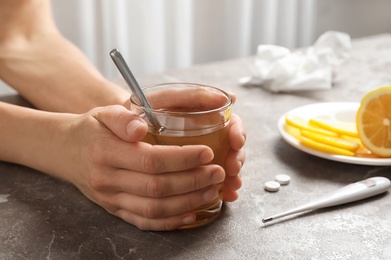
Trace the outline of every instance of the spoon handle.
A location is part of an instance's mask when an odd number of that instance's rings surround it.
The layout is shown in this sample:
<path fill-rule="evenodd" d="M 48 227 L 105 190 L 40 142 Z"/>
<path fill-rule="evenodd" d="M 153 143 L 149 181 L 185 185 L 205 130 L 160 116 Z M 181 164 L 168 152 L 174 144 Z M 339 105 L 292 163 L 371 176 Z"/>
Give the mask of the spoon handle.
<path fill-rule="evenodd" d="M 113 49 L 110 53 L 110 55 L 115 64 L 125 80 L 128 85 L 133 93 L 138 97 L 140 101 L 142 106 L 147 108 L 151 108 L 151 107 L 148 101 L 142 91 L 141 88 L 138 83 L 128 66 L 126 62 L 121 54 L 117 49 Z"/>
<path fill-rule="evenodd" d="M 158 133 L 161 133 L 164 129 L 156 117 L 151 110 L 151 106 L 144 94 L 141 88 L 128 66 L 121 53 L 117 49 L 113 49 L 110 53 L 110 55 L 113 61 L 122 75 L 124 79 L 134 95 L 138 98 L 141 103 L 141 106 L 145 108 L 144 111 L 153 126 L 154 126 Z"/>

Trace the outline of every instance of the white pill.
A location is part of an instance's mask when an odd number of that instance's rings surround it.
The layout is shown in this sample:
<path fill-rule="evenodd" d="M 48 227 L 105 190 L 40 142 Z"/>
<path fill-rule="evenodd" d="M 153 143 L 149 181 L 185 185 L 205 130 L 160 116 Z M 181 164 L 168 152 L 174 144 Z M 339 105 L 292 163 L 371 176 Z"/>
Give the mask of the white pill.
<path fill-rule="evenodd" d="M 267 181 L 266 183 L 265 181 L 264 187 L 265 185 L 265 190 L 272 192 L 274 192 L 278 191 L 280 187 L 280 183 L 279 183 L 275 181 Z"/>
<path fill-rule="evenodd" d="M 289 184 L 291 178 L 289 178 L 291 177 L 285 174 L 279 174 L 275 176 L 275 180 L 282 185 L 286 185 Z"/>

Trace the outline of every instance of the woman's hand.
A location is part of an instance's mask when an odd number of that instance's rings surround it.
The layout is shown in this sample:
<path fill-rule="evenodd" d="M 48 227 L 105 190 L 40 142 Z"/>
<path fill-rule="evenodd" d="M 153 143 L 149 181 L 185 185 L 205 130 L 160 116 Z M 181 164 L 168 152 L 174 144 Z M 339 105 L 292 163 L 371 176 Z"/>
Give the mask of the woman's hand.
<path fill-rule="evenodd" d="M 69 176 L 71 181 L 90 199 L 104 208 L 110 213 L 119 217 L 143 230 L 171 230 L 195 221 L 195 216 L 191 211 L 206 203 L 214 200 L 218 195 L 216 185 L 225 179 L 223 193 L 224 201 L 233 201 L 237 199 L 237 190 L 241 185 L 241 180 L 238 174 L 244 162 L 244 154 L 243 147 L 245 140 L 245 133 L 239 117 L 235 115 L 231 117 L 229 140 L 232 148 L 227 158 L 226 172 L 220 167 L 216 165 L 205 165 L 214 158 L 211 149 L 205 146 L 154 146 L 138 141 L 146 134 L 147 128 L 146 123 L 133 113 L 120 106 L 110 106 L 110 107 L 92 109 L 89 113 L 82 115 L 74 122 L 68 144 L 74 147 L 67 147 L 69 151 L 79 151 L 70 156 L 72 164 L 75 168 Z"/>
<path fill-rule="evenodd" d="M 154 146 L 138 141 L 146 134 L 147 126 L 139 117 L 121 106 L 108 106 L 94 109 L 84 115 L 76 115 L 69 118 L 70 122 L 63 122 L 71 126 L 63 130 L 62 137 L 62 144 L 58 148 L 58 156 L 62 156 L 52 161 L 60 161 L 62 165 L 57 165 L 57 176 L 61 176 L 76 185 L 84 195 L 107 210 L 107 211 L 144 230 L 171 230 L 195 221 L 195 216 L 191 211 L 204 204 L 213 200 L 219 195 L 215 185 L 223 181 L 225 176 L 224 170 L 218 165 L 205 165 L 212 160 L 213 154 L 210 148 L 200 145 L 179 147 L 175 146 Z M 234 191 L 237 187 L 237 166 L 227 182 Z M 228 198 L 232 200 L 232 191 L 226 191 Z M 236 132 L 236 128 L 234 123 L 231 128 Z M 233 142 L 235 148 L 240 147 L 237 143 Z"/>

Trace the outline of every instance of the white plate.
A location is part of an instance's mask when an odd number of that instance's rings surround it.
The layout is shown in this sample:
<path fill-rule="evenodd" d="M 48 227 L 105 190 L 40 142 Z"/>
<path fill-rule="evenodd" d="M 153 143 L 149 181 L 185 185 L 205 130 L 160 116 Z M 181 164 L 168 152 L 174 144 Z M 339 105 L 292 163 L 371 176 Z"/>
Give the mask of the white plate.
<path fill-rule="evenodd" d="M 280 133 L 285 141 L 294 147 L 309 154 L 330 160 L 354 164 L 378 166 L 391 166 L 391 159 L 387 158 L 367 158 L 337 155 L 329 154 L 318 151 L 305 146 L 301 145 L 299 141 L 288 133 L 285 129 L 285 116 L 288 115 L 298 116 L 306 120 L 313 118 L 325 117 L 343 122 L 348 122 L 355 123 L 356 112 L 359 106 L 359 103 L 350 103 L 330 102 L 325 103 L 317 103 L 299 107 L 288 112 L 281 116 L 278 122 L 278 128 Z"/>

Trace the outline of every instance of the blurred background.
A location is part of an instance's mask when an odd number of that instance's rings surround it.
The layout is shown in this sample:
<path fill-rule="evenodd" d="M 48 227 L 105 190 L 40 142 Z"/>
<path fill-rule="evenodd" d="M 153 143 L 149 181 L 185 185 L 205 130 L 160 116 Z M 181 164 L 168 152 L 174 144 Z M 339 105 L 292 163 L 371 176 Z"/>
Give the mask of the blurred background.
<path fill-rule="evenodd" d="M 383 33 L 391 33 L 391 0 L 220 0 L 51 0 L 55 19 L 61 32 L 81 49 L 106 77 L 111 78 L 118 77 L 118 73 L 109 56 L 110 49 L 116 48 L 120 50 L 135 75 L 156 73 L 160 71 L 220 60 L 232 59 L 255 55 L 258 44 L 271 44 L 294 48 L 312 45 L 317 38 L 326 31 L 335 30 L 347 33 L 353 38 L 363 37 Z"/>
<path fill-rule="evenodd" d="M 109 78 L 115 76 L 117 72 L 108 54 L 111 49 L 118 48 L 128 62 L 135 75 L 154 73 L 165 70 L 213 61 L 243 57 L 255 54 L 258 44 L 275 44 L 290 48 L 294 48 L 312 45 L 321 34 L 329 30 L 336 30 L 348 33 L 353 38 L 383 33 L 391 33 L 391 0 L 385 0 L 212 0 L 56 0 L 52 0 L 55 19 L 62 33 L 79 47 L 96 65 L 103 74 Z"/>

